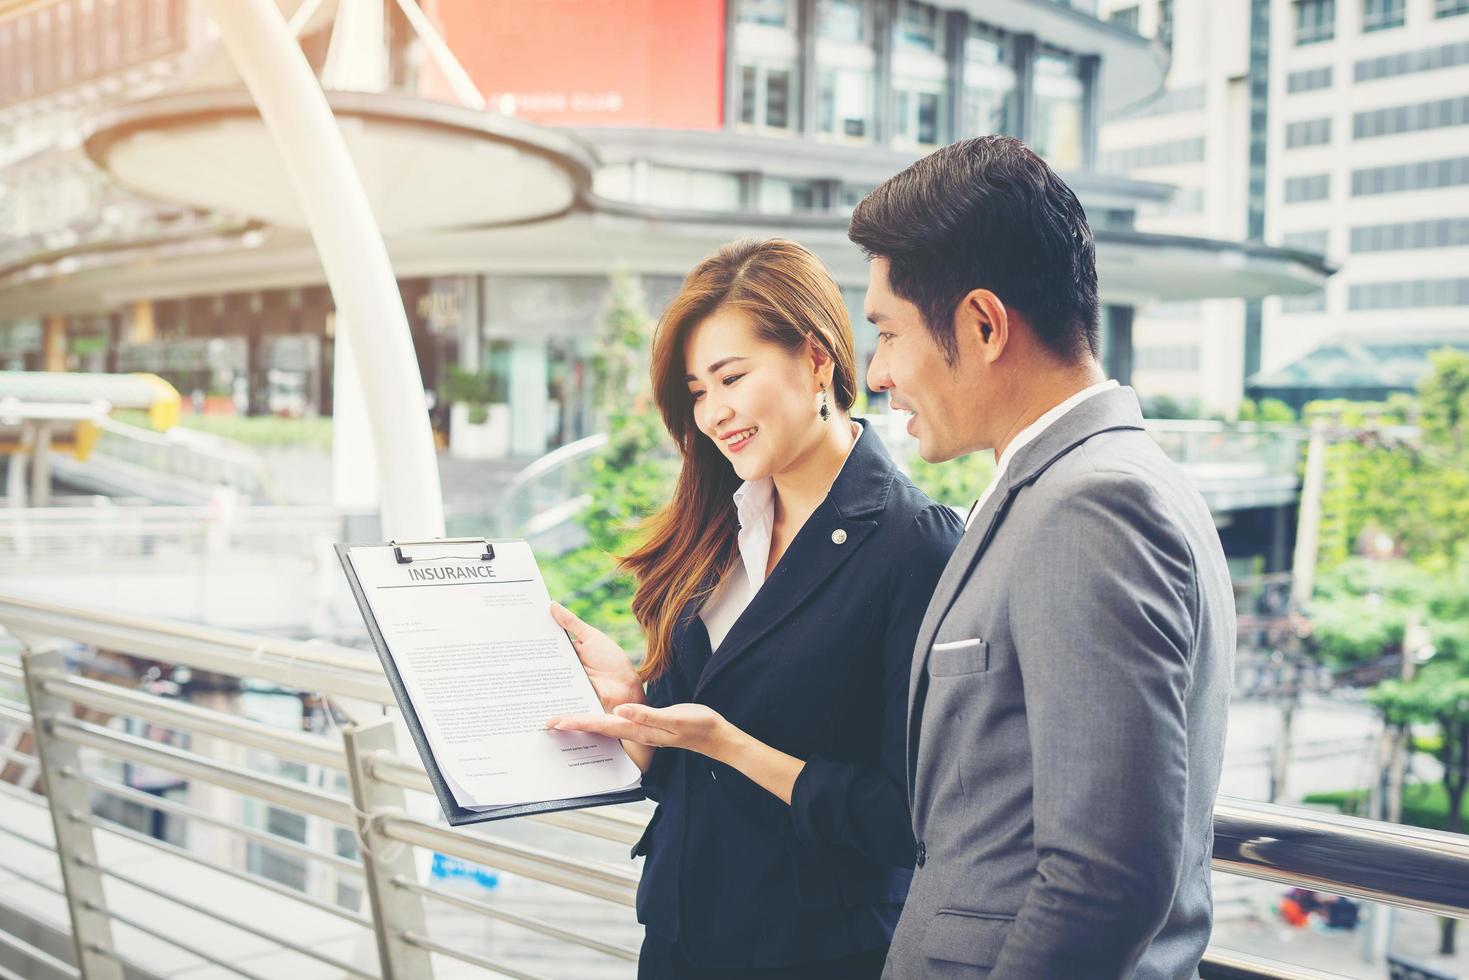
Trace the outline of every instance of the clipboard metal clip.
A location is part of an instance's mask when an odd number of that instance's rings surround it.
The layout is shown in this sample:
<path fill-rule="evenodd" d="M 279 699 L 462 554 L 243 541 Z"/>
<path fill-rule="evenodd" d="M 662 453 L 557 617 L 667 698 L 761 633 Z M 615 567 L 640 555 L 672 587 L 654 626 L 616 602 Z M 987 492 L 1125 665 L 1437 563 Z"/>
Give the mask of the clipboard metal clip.
<path fill-rule="evenodd" d="M 410 541 L 389 541 L 389 545 L 392 546 L 394 557 L 398 564 L 410 564 L 414 558 L 404 554 L 402 549 L 406 547 L 432 545 L 483 544 L 485 550 L 479 557 L 479 561 L 492 561 L 495 557 L 494 547 L 487 538 L 479 537 L 466 537 L 462 538 L 441 538 Z"/>

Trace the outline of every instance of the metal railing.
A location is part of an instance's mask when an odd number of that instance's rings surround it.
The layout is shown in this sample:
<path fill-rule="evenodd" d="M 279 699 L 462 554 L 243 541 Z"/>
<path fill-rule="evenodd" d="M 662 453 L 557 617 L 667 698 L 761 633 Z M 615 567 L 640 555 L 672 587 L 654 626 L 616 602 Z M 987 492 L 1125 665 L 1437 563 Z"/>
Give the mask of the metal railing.
<path fill-rule="evenodd" d="M 1304 429 L 1289 424 L 1185 420 L 1147 420 L 1145 428 L 1170 458 L 1180 465 L 1216 512 L 1252 507 L 1275 506 L 1294 501 L 1299 484 L 1299 470 L 1307 435 Z"/>
<path fill-rule="evenodd" d="M 207 433 L 198 432 L 179 426 L 163 434 L 108 418 L 102 422 L 102 434 L 95 449 L 102 456 L 158 474 L 185 479 L 201 487 L 228 486 L 249 498 L 279 504 L 282 498 L 274 485 L 268 467 L 262 457 L 244 446 Z"/>
<path fill-rule="evenodd" d="M 1213 421 L 1209 420 L 1148 420 L 1144 423 L 1147 431 L 1171 459 L 1182 467 L 1215 512 L 1260 506 L 1274 506 L 1294 501 L 1299 483 L 1299 467 L 1307 437 L 1305 429 L 1288 424 Z M 917 454 L 916 440 L 906 432 L 907 415 L 888 411 L 867 416 L 894 458 L 904 465 Z"/>
<path fill-rule="evenodd" d="M 280 507 L 221 502 L 211 506 L 138 506 L 113 504 L 108 498 L 95 498 L 94 506 L 63 506 L 39 508 L 0 508 L 0 560 L 25 559 L 46 563 L 47 569 L 71 564 L 97 568 L 98 562 L 120 559 L 147 559 L 163 561 L 229 551 L 258 553 L 272 556 L 312 554 L 311 543 L 317 539 L 340 540 L 344 515 L 333 508 L 302 506 Z"/>
<path fill-rule="evenodd" d="M 638 931 L 629 913 L 638 880 L 635 869 L 583 856 L 597 841 L 628 845 L 640 836 L 648 814 L 637 807 L 611 807 L 529 817 L 466 830 L 444 827 L 424 795 L 429 785 L 418 759 L 401 755 L 392 697 L 374 658 L 361 651 L 119 615 L 0 595 L 0 623 L 23 643 L 20 657 L 0 656 L 0 767 L 42 769 L 47 796 L 0 782 L 0 836 L 55 852 L 62 872 L 59 885 L 11 861 L 13 846 L 0 847 L 0 872 L 58 891 L 66 900 L 74 952 L 69 959 L 0 930 L 0 967 L 7 954 L 28 964 L 29 976 L 120 979 L 140 936 L 239 976 L 261 976 L 252 961 L 177 925 L 174 915 L 148 916 L 141 902 L 119 900 L 121 894 L 148 896 L 154 910 L 179 908 L 343 977 L 426 978 L 462 963 L 512 977 L 538 978 L 538 960 L 515 956 L 515 944 L 472 942 L 438 928 L 446 915 L 480 921 L 588 959 L 575 969 L 576 976 L 631 975 Z M 1221 799 L 1216 809 L 1215 870 L 1442 915 L 1469 917 L 1469 838 L 1287 807 Z M 81 676 L 85 661 L 68 667 L 60 643 L 175 664 L 281 690 L 324 696 L 350 722 L 315 735 Z M 423 881 L 414 854 L 429 851 L 493 869 L 561 897 L 526 905 L 447 890 Z M 319 868 L 301 888 L 288 885 L 201 843 L 213 833 Z M 311 847 L 311 833 L 286 836 L 269 822 L 257 826 L 217 803 L 224 797 L 342 830 L 349 847 Z M 1240 952 L 1211 948 L 1202 969 L 1204 977 L 1322 977 L 1308 968 L 1265 961 Z M 108 759 L 172 774 L 190 784 L 190 800 L 161 798 L 108 774 Z M 149 808 L 185 825 L 183 846 L 125 826 L 107 802 Z M 262 902 L 220 901 L 181 869 L 211 876 L 271 899 L 272 916 L 251 914 Z M 319 942 L 305 924 L 314 915 L 356 932 L 360 949 Z M 587 924 L 589 904 L 616 912 L 617 929 L 599 932 Z M 52 829 L 48 837 L 19 818 L 44 812 Z M 536 827 L 561 843 L 529 842 L 516 828 Z M 144 734 L 119 729 L 124 720 Z"/>
<path fill-rule="evenodd" d="M 585 491 L 589 468 L 610 439 L 606 433 L 598 433 L 560 447 L 533 461 L 513 477 L 499 496 L 493 513 L 452 514 L 448 517 L 450 534 L 484 534 L 491 537 L 537 539 L 567 524 L 591 502 Z"/>

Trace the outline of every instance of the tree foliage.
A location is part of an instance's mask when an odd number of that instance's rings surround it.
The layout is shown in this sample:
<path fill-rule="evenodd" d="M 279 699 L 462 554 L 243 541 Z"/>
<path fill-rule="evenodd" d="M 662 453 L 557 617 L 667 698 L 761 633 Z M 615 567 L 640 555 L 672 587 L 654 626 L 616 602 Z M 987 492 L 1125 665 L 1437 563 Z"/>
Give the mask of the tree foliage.
<path fill-rule="evenodd" d="M 630 552 L 638 540 L 641 522 L 668 501 L 677 472 L 678 457 L 653 403 L 647 367 L 648 350 L 654 324 L 635 280 L 623 273 L 613 276 L 610 302 L 594 357 L 600 417 L 605 418 L 609 442 L 593 460 L 580 491 L 588 495 L 591 503 L 576 518 L 588 537 L 586 544 L 546 564 L 545 575 L 551 594 L 584 620 L 607 633 L 636 656 L 646 641 L 630 607 L 635 584 L 629 575 L 617 570 L 617 558 Z"/>
<path fill-rule="evenodd" d="M 1469 549 L 1469 353 L 1447 350 L 1432 354 L 1432 370 L 1416 394 L 1370 404 L 1333 403 L 1308 406 L 1307 418 L 1322 419 L 1355 434 L 1330 448 L 1323 504 L 1319 589 L 1312 606 L 1312 642 L 1323 660 L 1340 665 L 1387 657 L 1412 657 L 1417 668 L 1410 679 L 1392 678 L 1379 682 L 1368 695 L 1389 724 L 1433 731 L 1420 741 L 1431 746 L 1442 767 L 1445 829 L 1461 833 L 1466 792 L 1469 788 Z M 1406 649 L 1409 623 L 1421 625 L 1426 646 Z M 1444 927 L 1442 951 L 1453 952 L 1453 928 Z"/>
<path fill-rule="evenodd" d="M 914 484 L 937 502 L 967 510 L 993 479 L 996 467 L 992 453 L 986 452 L 964 456 L 944 463 L 930 463 L 915 455 L 909 465 L 909 475 Z"/>

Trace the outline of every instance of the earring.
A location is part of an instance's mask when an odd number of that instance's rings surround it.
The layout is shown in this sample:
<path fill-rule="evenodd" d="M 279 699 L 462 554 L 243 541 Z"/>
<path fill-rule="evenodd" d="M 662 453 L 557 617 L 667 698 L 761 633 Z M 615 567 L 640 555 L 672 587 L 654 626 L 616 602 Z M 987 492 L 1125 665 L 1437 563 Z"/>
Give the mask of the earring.
<path fill-rule="evenodd" d="M 831 414 L 827 399 L 827 392 L 824 384 L 821 388 L 821 404 L 819 408 L 819 413 L 820 419 L 824 422 L 829 421 Z"/>

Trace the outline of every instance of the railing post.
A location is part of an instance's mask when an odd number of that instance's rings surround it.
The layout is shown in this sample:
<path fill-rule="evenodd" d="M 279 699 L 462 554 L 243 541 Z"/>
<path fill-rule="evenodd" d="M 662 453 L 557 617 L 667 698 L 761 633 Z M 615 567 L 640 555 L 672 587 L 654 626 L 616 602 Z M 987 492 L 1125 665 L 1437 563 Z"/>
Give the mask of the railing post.
<path fill-rule="evenodd" d="M 432 968 L 428 951 L 404 941 L 404 933 L 426 935 L 422 898 L 394 884 L 394 878 L 400 875 L 410 880 L 416 879 L 412 847 L 386 838 L 377 831 L 373 816 L 388 809 L 405 810 L 405 790 L 373 779 L 367 764 L 373 752 L 395 750 L 394 721 L 389 716 L 370 723 L 349 725 L 342 731 L 358 834 L 360 857 L 365 873 L 383 980 L 431 980 Z"/>
<path fill-rule="evenodd" d="M 28 699 L 31 707 L 35 753 L 40 763 L 70 917 L 78 967 L 84 980 L 123 980 L 123 971 L 115 953 L 110 920 L 106 913 L 106 898 L 91 826 L 73 817 L 90 815 L 89 790 L 76 777 L 82 772 L 78 747 L 55 737 L 51 727 L 55 719 L 70 714 L 71 704 L 42 690 L 42 676 L 48 672 L 64 673 L 64 657 L 58 649 L 35 649 L 28 641 L 22 657 Z"/>

